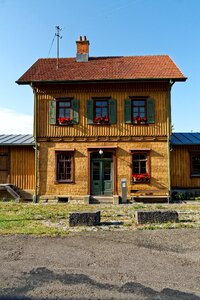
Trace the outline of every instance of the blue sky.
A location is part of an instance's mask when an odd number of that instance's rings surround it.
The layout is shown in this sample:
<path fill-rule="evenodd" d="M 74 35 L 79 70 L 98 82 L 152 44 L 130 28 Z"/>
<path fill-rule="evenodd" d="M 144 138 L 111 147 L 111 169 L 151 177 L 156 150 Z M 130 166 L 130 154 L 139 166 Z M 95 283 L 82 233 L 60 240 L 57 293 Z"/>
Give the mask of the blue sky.
<path fill-rule="evenodd" d="M 185 83 L 175 83 L 172 90 L 172 111 L 174 131 L 189 131 L 200 132 L 199 116 L 200 112 L 200 98 L 199 94 L 200 80 L 200 0 L 194 0 L 64 0 L 0 0 L 0 34 L 1 38 L 0 49 L 0 80 L 1 84 L 0 103 L 0 133 L 32 133 L 33 94 L 30 86 L 18 86 L 15 82 L 38 58 L 51 57 L 56 57 L 56 42 L 49 51 L 55 32 L 55 26 L 58 25 L 62 28 L 60 44 L 60 57 L 74 57 L 76 52 L 76 46 L 75 42 L 80 35 L 86 35 L 90 42 L 90 56 L 143 55 L 168 54 L 174 61 L 188 79 Z"/>

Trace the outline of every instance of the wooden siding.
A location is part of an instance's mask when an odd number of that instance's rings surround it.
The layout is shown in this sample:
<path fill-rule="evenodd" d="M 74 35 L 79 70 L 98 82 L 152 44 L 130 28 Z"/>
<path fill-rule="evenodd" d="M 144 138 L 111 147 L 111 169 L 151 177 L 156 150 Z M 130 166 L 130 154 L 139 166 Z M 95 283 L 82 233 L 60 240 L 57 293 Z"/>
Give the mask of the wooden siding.
<path fill-rule="evenodd" d="M 31 146 L 17 146 L 13 147 L 10 147 L 10 183 L 11 183 L 22 189 L 30 189 L 30 190 L 34 189 L 35 185 L 35 161 L 34 157 L 35 153 L 33 147 Z"/>
<path fill-rule="evenodd" d="M 167 126 L 167 105 L 168 85 L 166 82 L 156 83 L 151 83 L 142 83 L 106 84 L 80 85 L 75 86 L 71 85 L 62 85 L 53 87 L 52 86 L 43 86 L 37 87 L 37 105 L 38 109 L 37 118 L 37 137 L 81 137 L 110 136 L 116 137 L 121 136 L 167 136 L 168 129 Z M 130 96 L 148 96 L 155 99 L 155 124 L 132 126 L 134 125 L 124 123 L 124 100 Z M 55 98 L 59 98 L 60 97 L 73 97 L 80 100 L 80 121 L 78 125 L 70 126 L 63 126 L 49 125 L 48 115 L 49 107 L 49 101 Z M 109 126 L 105 126 L 87 125 L 86 112 L 86 102 L 93 97 L 101 97 L 106 97 L 107 96 L 117 100 L 117 123 Z"/>
<path fill-rule="evenodd" d="M 173 146 L 171 151 L 170 154 L 171 164 L 170 162 L 171 168 L 171 187 L 174 188 L 200 188 L 200 178 L 198 178 L 190 177 L 190 151 L 199 151 L 200 153 L 200 146 Z"/>

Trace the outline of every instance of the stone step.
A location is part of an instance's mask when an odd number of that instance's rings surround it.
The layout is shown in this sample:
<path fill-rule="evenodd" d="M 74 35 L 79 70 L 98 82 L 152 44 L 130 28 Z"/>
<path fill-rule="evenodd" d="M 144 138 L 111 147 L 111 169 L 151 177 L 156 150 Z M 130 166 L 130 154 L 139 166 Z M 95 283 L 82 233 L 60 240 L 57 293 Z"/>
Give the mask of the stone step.
<path fill-rule="evenodd" d="M 113 196 L 91 196 L 90 199 L 90 203 L 93 204 L 113 204 Z"/>

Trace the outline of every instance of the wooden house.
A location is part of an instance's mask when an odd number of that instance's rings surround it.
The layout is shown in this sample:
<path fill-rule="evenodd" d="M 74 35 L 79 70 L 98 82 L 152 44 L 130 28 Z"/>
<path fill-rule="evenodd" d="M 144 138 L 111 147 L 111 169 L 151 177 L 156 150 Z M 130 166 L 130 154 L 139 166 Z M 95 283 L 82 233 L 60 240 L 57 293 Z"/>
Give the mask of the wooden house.
<path fill-rule="evenodd" d="M 192 192 L 196 191 L 200 192 L 200 133 L 173 133 L 171 140 L 171 146 L 170 150 L 171 164 L 170 170 L 171 176 L 171 184 L 172 192 L 178 191 L 179 192 L 187 191 Z"/>
<path fill-rule="evenodd" d="M 51 200 L 55 199 L 68 201 L 79 200 L 87 202 L 92 199 L 97 201 L 113 201 L 117 204 L 122 194 L 121 182 L 124 178 L 127 191 L 127 197 L 167 198 L 170 191 L 169 157 L 170 153 L 169 143 L 171 131 L 171 87 L 175 82 L 187 80 L 168 55 L 116 57 L 89 57 L 89 41 L 83 36 L 76 42 L 77 49 L 76 58 L 57 58 L 39 59 L 17 80 L 18 84 L 31 86 L 34 93 L 34 132 L 36 152 L 36 179 L 35 190 L 36 198 Z"/>
<path fill-rule="evenodd" d="M 35 191 L 35 162 L 34 139 L 32 135 L 20 135 L 0 135 L 0 184 L 1 196 L 6 190 L 12 197 L 16 198 L 25 197 L 26 199 L 32 197 Z"/>

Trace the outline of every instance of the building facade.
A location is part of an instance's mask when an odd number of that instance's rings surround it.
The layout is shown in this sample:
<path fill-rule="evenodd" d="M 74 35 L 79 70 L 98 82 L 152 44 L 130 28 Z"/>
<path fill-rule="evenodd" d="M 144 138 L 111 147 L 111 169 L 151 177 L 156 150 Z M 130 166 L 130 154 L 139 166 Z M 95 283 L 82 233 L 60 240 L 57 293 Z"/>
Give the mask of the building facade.
<path fill-rule="evenodd" d="M 173 133 L 171 140 L 171 149 L 170 153 L 171 161 L 171 187 L 173 192 L 177 191 L 180 192 L 196 192 L 200 193 L 200 133 L 194 133 Z"/>
<path fill-rule="evenodd" d="M 35 191 L 35 160 L 34 139 L 32 135 L 23 135 L 20 134 L 16 135 L 0 135 L 0 198 L 7 189 L 15 194 L 16 188 L 17 188 L 19 193 L 15 196 L 27 199 L 31 199 Z M 14 191 L 11 190 L 14 188 Z"/>
<path fill-rule="evenodd" d="M 160 197 L 167 198 L 170 192 L 170 147 L 169 143 L 171 131 L 171 87 L 177 81 L 186 81 L 185 77 L 170 58 L 166 55 L 150 56 L 108 57 L 89 57 L 89 41 L 81 36 L 77 43 L 77 51 L 76 58 L 40 59 L 16 82 L 20 84 L 29 84 L 34 90 L 34 134 L 36 146 L 36 180 L 35 189 L 37 198 L 49 200 L 53 199 L 80 200 L 87 202 L 91 200 L 112 199 L 117 204 L 122 194 L 121 187 L 121 180 L 125 179 L 128 197 Z"/>

